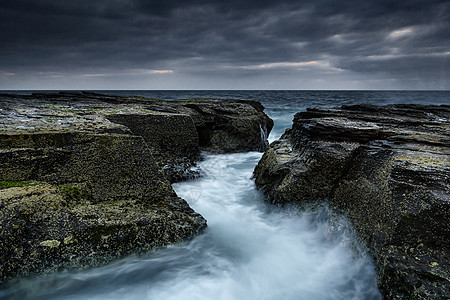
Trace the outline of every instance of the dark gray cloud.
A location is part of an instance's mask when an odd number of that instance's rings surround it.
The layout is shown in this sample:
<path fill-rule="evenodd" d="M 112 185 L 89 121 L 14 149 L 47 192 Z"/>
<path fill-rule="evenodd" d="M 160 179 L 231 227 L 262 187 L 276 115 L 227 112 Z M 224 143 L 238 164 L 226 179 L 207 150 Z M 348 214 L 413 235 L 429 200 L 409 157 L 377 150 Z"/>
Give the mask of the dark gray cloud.
<path fill-rule="evenodd" d="M 380 0 L 358 1 L 354 0 L 340 1 L 322 0 L 290 1 L 218 1 L 195 0 L 187 1 L 163 0 L 155 1 L 135 0 L 59 1 L 3 0 L 0 6 L 0 41 L 0 89 L 31 88 L 81 89 L 136 88 L 140 89 L 177 88 L 258 88 L 290 89 L 345 88 L 415 88 L 450 89 L 450 2 L 431 0 L 394 1 Z"/>

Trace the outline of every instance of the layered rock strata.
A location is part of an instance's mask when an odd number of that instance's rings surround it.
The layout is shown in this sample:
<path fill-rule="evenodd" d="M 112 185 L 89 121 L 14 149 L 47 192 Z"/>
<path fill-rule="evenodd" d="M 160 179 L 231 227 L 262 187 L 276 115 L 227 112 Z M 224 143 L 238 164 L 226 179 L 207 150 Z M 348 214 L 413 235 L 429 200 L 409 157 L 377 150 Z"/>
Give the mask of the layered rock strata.
<path fill-rule="evenodd" d="M 0 284 L 12 279 L 64 269 L 89 267 L 103 264 L 132 253 L 138 253 L 189 238 L 206 228 L 206 220 L 190 208 L 186 202 L 175 194 L 169 182 L 187 178 L 186 170 L 198 160 L 202 149 L 214 150 L 218 152 L 255 150 L 262 149 L 260 128 L 254 131 L 246 130 L 260 120 L 262 127 L 271 128 L 271 121 L 262 111 L 262 107 L 252 102 L 230 101 L 229 107 L 225 100 L 187 100 L 174 102 L 136 97 L 123 97 L 86 93 L 60 93 L 56 94 L 13 95 L 0 95 L 0 262 Z M 199 138 L 199 128 L 206 123 L 210 126 L 208 140 Z M 234 126 L 239 125 L 237 120 L 245 120 L 247 142 Z M 228 139 L 215 139 L 216 131 Z M 230 140 L 241 141 L 230 147 Z M 220 109 L 228 111 L 228 116 L 220 113 Z M 207 111 L 203 116 L 199 110 Z"/>
<path fill-rule="evenodd" d="M 295 203 L 301 205 L 327 198 L 333 206 L 346 213 L 376 261 L 379 288 L 386 299 L 450 299 L 450 106 L 394 105 L 382 106 L 358 105 L 336 108 L 312 109 L 296 114 L 292 128 L 285 133 L 281 139 L 271 144 L 256 168 L 254 173 L 257 185 L 264 190 L 271 203 Z"/>

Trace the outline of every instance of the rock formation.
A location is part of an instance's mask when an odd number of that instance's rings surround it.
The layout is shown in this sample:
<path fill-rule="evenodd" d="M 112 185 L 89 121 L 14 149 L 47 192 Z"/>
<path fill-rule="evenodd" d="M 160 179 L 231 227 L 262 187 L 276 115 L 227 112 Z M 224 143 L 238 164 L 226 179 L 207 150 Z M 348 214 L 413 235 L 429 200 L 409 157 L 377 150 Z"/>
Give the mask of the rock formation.
<path fill-rule="evenodd" d="M 328 199 L 333 206 L 344 212 L 353 223 L 356 231 L 365 243 L 376 262 L 379 288 L 385 299 L 450 299 L 450 106 L 394 105 L 382 106 L 358 105 L 324 109 L 312 109 L 296 114 L 292 127 L 277 141 L 271 144 L 256 168 L 254 173 L 257 185 L 264 190 L 271 203 L 295 203 L 301 205 L 320 199 Z"/>
<path fill-rule="evenodd" d="M 23 132 L 57 132 L 77 130 L 81 127 L 84 131 L 93 129 L 98 133 L 122 133 L 136 135 L 143 137 L 157 163 L 171 182 L 179 181 L 190 177 L 189 170 L 199 158 L 201 150 L 217 153 L 255 151 L 264 151 L 267 146 L 266 138 L 273 126 L 273 121 L 263 112 L 264 108 L 259 102 L 248 100 L 220 99 L 185 99 L 169 101 L 139 97 L 104 95 L 90 92 L 76 93 L 61 93 L 22 95 L 0 95 L 1 125 L 5 127 L 4 132 L 16 131 Z"/>
<path fill-rule="evenodd" d="M 89 93 L 57 93 L 51 94 L 17 95 L 0 95 L 0 261 L 0 283 L 16 278 L 68 268 L 82 268 L 103 264 L 126 255 L 181 241 L 202 231 L 206 226 L 206 220 L 190 208 L 186 202 L 175 194 L 165 174 L 173 181 L 185 179 L 187 170 L 200 158 L 200 150 L 205 149 L 218 152 L 262 150 L 260 126 L 270 130 L 273 123 L 263 112 L 263 107 L 255 102 L 201 99 L 177 101 L 167 101 L 134 97 L 109 96 Z"/>

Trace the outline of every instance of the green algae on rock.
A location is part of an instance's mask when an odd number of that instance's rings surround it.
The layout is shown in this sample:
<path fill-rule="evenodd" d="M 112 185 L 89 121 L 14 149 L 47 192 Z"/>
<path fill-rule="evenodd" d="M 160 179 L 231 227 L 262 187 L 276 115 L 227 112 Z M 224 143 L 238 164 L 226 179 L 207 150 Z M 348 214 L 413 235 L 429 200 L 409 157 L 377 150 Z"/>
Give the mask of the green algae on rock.
<path fill-rule="evenodd" d="M 96 203 L 87 201 L 81 202 L 75 197 L 69 196 L 59 188 L 46 183 L 27 187 L 17 187 L 0 190 L 1 207 L 0 214 L 0 237 L 2 246 L 0 253 L 2 264 L 0 268 L 0 283 L 14 278 L 53 272 L 58 270 L 74 268 L 78 269 L 100 265 L 133 253 L 139 253 L 161 246 L 181 241 L 198 233 L 206 226 L 205 220 L 191 209 L 184 200 L 177 197 L 167 197 L 162 202 L 152 204 L 136 200 L 106 201 Z"/>
<path fill-rule="evenodd" d="M 0 238 L 2 246 L 0 255 L 5 263 L 1 268 L 0 282 L 28 275 L 52 272 L 60 269 L 89 267 L 103 264 L 126 255 L 177 242 L 199 233 L 206 225 L 206 221 L 196 213 L 182 200 L 178 198 L 154 160 L 142 137 L 122 134 L 96 134 L 88 132 L 68 132 L 64 133 L 4 134 L 0 136 L 0 168 L 1 180 L 40 180 L 46 184 L 26 187 L 13 187 L 1 190 Z"/>
<path fill-rule="evenodd" d="M 133 197 L 150 199 L 167 196 L 175 196 L 169 183 L 156 164 L 149 150 L 141 137 L 121 134 L 97 134 L 86 132 L 74 132 L 56 133 L 9 134 L 0 134 L 0 161 L 1 179 L 22 181 L 31 180 L 43 181 L 58 185 L 69 183 L 86 183 L 92 198 L 96 201 L 127 198 Z"/>
<path fill-rule="evenodd" d="M 32 185 L 34 184 L 31 182 L 17 181 L 13 181 L 9 180 L 11 181 L 0 181 L 0 189 L 4 189 L 14 187 L 22 187 Z"/>

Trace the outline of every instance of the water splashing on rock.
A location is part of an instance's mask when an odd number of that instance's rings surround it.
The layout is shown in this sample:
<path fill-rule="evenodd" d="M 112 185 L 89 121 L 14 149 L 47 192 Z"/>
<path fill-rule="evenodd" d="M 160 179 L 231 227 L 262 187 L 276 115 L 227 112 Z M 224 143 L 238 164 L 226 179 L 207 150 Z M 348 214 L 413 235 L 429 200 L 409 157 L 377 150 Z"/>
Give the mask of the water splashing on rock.
<path fill-rule="evenodd" d="M 260 126 L 261 144 L 261 148 L 260 150 L 264 152 L 268 147 L 269 146 L 268 135 L 268 131 L 266 125 L 261 125 L 260 123 L 259 128 Z"/>

